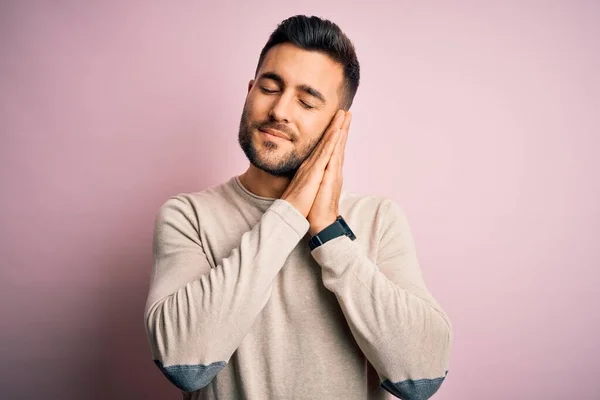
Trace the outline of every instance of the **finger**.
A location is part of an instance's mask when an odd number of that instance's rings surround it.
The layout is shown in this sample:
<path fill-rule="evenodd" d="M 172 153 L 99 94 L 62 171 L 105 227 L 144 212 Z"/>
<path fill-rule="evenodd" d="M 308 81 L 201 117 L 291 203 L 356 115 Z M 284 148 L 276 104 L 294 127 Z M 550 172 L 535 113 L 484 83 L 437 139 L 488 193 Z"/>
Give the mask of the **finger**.
<path fill-rule="evenodd" d="M 339 147 L 340 148 L 335 150 L 338 152 L 336 164 L 336 167 L 341 171 L 344 164 L 344 157 L 346 154 L 346 142 L 348 139 L 348 131 L 342 131 L 340 139 Z"/>
<path fill-rule="evenodd" d="M 350 112 L 348 112 L 345 119 L 343 124 L 339 135 L 339 139 L 332 155 L 332 168 L 336 168 L 340 169 L 343 163 L 345 152 L 346 143 L 349 131 L 352 116 Z"/>
<path fill-rule="evenodd" d="M 334 170 L 338 169 L 340 164 L 343 153 L 343 139 L 345 135 L 345 131 L 341 130 L 338 135 L 338 139 L 336 143 L 335 147 L 332 152 L 331 156 L 327 165 L 327 170 Z"/>
<path fill-rule="evenodd" d="M 329 126 L 313 150 L 306 162 L 311 165 L 317 162 L 321 158 L 326 158 L 325 164 L 330 157 L 337 140 L 338 136 L 345 117 L 345 113 L 343 110 L 339 110 L 330 123 Z M 323 164 L 322 160 L 320 163 Z"/>
<path fill-rule="evenodd" d="M 304 168 L 309 169 L 318 168 L 323 169 L 325 168 L 333 150 L 335 146 L 336 142 L 331 140 L 326 140 L 328 141 L 321 140 L 313 150 L 307 159 L 302 164 Z M 335 130 L 333 134 L 337 138 L 339 135 L 339 130 Z"/>
<path fill-rule="evenodd" d="M 324 145 L 319 155 L 315 161 L 315 165 L 319 165 L 322 169 L 326 168 L 330 161 L 341 136 L 341 129 L 336 129 L 333 134 L 334 135 L 331 140 L 327 141 Z"/>
<path fill-rule="evenodd" d="M 344 122 L 345 128 L 345 130 L 342 137 L 342 150 L 341 148 L 342 155 L 341 153 L 340 170 L 343 165 L 346 151 L 346 145 L 349 134 L 349 128 L 351 123 L 352 117 L 352 115 L 349 111 L 347 114 L 346 121 Z"/>
<path fill-rule="evenodd" d="M 329 140 L 334 140 L 336 131 L 341 129 L 342 126 L 345 119 L 345 112 L 342 110 L 338 110 L 330 122 L 325 132 L 322 136 L 322 142 Z"/>
<path fill-rule="evenodd" d="M 345 118 L 342 127 L 342 129 L 348 130 L 350 126 L 352 118 L 352 114 L 349 110 L 348 112 L 346 112 Z"/>
<path fill-rule="evenodd" d="M 346 114 L 344 110 L 340 109 L 335 113 L 326 129 L 327 129 L 326 134 L 328 130 L 329 131 L 333 131 L 338 128 L 342 128 L 341 127 L 345 119 Z"/>
<path fill-rule="evenodd" d="M 318 155 L 322 155 L 324 149 L 332 144 L 327 142 L 333 142 L 334 146 L 336 142 L 345 119 L 345 114 L 343 110 L 339 110 L 335 115 L 329 126 L 323 136 L 320 142 L 321 146 L 321 153 Z M 331 153 L 324 152 L 330 156 Z"/>

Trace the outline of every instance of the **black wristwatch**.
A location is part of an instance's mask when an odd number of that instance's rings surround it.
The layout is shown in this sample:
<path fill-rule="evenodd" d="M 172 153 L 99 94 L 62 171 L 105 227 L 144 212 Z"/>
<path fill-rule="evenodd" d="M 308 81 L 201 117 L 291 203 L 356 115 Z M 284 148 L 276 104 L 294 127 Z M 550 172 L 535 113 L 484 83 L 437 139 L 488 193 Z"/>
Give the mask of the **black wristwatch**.
<path fill-rule="evenodd" d="M 309 243 L 309 247 L 311 251 L 317 247 L 337 237 L 344 236 L 348 236 L 352 241 L 357 238 L 341 215 L 336 218 L 336 221 L 331 224 L 325 228 L 315 235 L 310 238 Z"/>

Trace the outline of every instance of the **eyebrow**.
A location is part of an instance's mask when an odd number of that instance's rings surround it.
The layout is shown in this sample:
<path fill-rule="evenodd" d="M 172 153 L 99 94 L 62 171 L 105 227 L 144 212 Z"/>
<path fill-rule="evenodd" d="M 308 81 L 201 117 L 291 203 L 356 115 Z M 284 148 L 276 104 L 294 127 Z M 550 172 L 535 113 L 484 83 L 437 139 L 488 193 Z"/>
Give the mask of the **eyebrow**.
<path fill-rule="evenodd" d="M 325 98 L 319 91 L 312 87 L 306 84 L 301 84 L 296 86 L 296 88 L 316 98 L 322 102 L 322 103 L 326 104 Z M 277 82 L 281 85 L 285 87 L 285 82 L 281 76 L 274 72 L 265 72 L 260 75 L 258 79 L 269 79 Z"/>

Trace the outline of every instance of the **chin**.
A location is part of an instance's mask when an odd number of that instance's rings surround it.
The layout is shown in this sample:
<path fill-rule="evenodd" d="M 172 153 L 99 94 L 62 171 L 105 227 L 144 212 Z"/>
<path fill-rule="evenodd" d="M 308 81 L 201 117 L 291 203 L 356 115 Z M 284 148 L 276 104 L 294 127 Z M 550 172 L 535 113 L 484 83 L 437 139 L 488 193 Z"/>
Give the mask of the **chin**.
<path fill-rule="evenodd" d="M 293 150 L 282 148 L 281 143 L 277 143 L 265 139 L 258 129 L 249 134 L 240 134 L 238 138 L 239 143 L 247 158 L 254 167 L 263 171 L 273 176 L 282 177 L 293 178 L 297 171 L 301 162 L 294 154 Z"/>
<path fill-rule="evenodd" d="M 271 151 L 271 156 L 265 156 L 259 152 L 257 152 L 255 157 L 249 161 L 257 168 L 273 176 L 292 178 L 296 173 L 298 168 L 295 167 L 289 160 L 285 159 L 285 155 L 280 156 L 278 155 L 274 155 Z"/>

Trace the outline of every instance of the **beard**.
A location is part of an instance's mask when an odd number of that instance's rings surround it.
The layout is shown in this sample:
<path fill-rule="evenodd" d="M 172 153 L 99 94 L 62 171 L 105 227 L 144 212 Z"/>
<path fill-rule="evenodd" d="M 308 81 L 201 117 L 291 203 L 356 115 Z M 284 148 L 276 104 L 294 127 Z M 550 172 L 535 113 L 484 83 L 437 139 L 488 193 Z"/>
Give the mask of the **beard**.
<path fill-rule="evenodd" d="M 287 134 L 291 138 L 291 143 L 295 142 L 293 134 L 287 128 L 277 124 L 273 119 L 265 122 L 251 122 L 248 117 L 251 104 L 246 100 L 241 117 L 238 136 L 238 142 L 249 161 L 253 166 L 274 176 L 281 177 L 293 178 L 301 165 L 309 156 L 320 138 L 319 137 L 299 152 L 295 148 L 287 154 L 277 154 L 277 150 L 282 151 L 279 144 L 269 141 L 263 142 L 264 151 L 259 153 L 253 140 L 253 133 L 260 128 L 271 128 L 279 130 Z"/>

